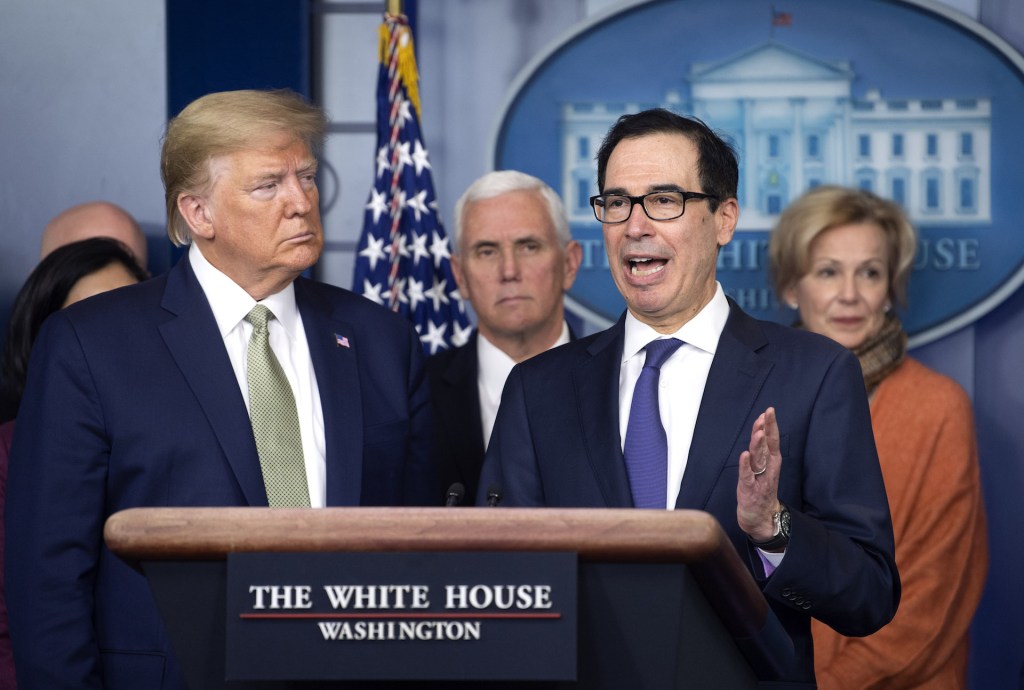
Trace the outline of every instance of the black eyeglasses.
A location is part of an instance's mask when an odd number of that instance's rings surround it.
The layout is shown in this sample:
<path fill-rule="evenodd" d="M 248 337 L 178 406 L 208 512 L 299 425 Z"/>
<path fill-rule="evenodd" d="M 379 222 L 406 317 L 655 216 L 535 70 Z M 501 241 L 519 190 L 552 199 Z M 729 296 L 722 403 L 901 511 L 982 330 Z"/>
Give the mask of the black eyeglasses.
<path fill-rule="evenodd" d="M 680 191 L 659 191 L 637 196 L 621 195 L 616 194 L 591 196 L 589 200 L 597 220 L 605 224 L 621 223 L 629 219 L 634 204 L 640 204 L 649 218 L 653 220 L 670 220 L 678 218 L 684 214 L 686 201 L 692 199 L 700 199 L 717 200 L 717 197 L 703 193 Z"/>

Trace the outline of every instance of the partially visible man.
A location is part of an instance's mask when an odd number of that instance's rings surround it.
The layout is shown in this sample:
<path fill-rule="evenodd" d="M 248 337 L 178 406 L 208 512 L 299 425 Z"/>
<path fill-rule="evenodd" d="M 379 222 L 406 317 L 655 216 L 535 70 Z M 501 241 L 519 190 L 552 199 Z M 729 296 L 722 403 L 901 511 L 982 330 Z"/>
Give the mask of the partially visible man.
<path fill-rule="evenodd" d="M 146 268 L 148 259 L 146 238 L 140 227 L 133 217 L 120 207 L 108 201 L 94 201 L 77 205 L 63 211 L 50 221 L 44 229 L 41 241 L 40 260 L 58 247 L 77 241 L 93 237 L 109 237 L 122 242 L 142 268 Z"/>
<path fill-rule="evenodd" d="M 505 506 L 686 508 L 704 510 L 716 517 L 745 561 L 794 644 L 795 658 L 781 680 L 813 686 L 814 674 L 810 626 L 812 615 L 845 635 L 865 635 L 877 630 L 894 616 L 900 594 L 891 523 L 859 365 L 850 352 L 830 340 L 750 317 L 725 296 L 716 278 L 717 251 L 731 240 L 738 220 L 738 165 L 732 149 L 702 122 L 657 109 L 621 117 L 608 134 L 598 154 L 598 195 L 591 200 L 602 227 L 612 276 L 628 307 L 616 325 L 515 366 L 507 380 L 481 478 L 481 486 L 500 485 Z"/>
<path fill-rule="evenodd" d="M 466 345 L 431 356 L 428 365 L 435 429 L 435 455 L 440 470 L 442 491 L 457 481 L 465 486 L 468 505 L 476 494 L 480 471 L 507 374 L 515 364 L 570 340 L 571 333 L 564 317 L 563 296 L 574 282 L 582 257 L 581 247 L 571 237 L 562 201 L 555 191 L 538 178 L 515 170 L 489 172 L 472 183 L 455 204 L 452 266 L 461 295 L 470 302 L 477 317 L 477 328 Z"/>
<path fill-rule="evenodd" d="M 109 514 L 137 506 L 331 506 L 432 504 L 437 481 L 430 455 L 429 401 L 420 342 L 408 321 L 353 293 L 299 277 L 319 259 L 323 241 L 315 172 L 326 123 L 324 113 L 290 92 L 239 91 L 204 95 L 168 123 L 161 160 L 171 240 L 192 246 L 166 276 L 82 302 L 50 316 L 36 341 L 11 453 L 7 511 L 7 594 L 20 690 L 40 688 L 180 689 L 186 686 L 145 580 L 105 548 L 101 532 Z"/>

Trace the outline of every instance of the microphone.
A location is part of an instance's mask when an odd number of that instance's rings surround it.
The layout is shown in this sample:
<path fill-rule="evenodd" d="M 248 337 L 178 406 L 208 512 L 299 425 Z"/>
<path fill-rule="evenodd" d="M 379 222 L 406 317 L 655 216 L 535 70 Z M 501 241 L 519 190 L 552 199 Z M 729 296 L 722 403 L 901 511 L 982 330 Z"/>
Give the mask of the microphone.
<path fill-rule="evenodd" d="M 448 489 L 446 494 L 445 507 L 451 507 L 458 506 L 464 497 L 465 489 L 462 483 L 454 482 Z"/>
<path fill-rule="evenodd" d="M 490 507 L 497 507 L 502 498 L 501 488 L 499 484 L 493 483 L 488 487 L 487 494 L 487 505 Z"/>

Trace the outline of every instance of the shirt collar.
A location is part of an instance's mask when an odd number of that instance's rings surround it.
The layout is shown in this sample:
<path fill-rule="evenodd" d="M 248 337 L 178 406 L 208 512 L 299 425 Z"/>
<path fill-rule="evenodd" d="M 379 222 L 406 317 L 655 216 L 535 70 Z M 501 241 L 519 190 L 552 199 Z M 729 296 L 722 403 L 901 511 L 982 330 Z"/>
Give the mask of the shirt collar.
<path fill-rule="evenodd" d="M 492 343 L 478 331 L 477 346 L 478 367 L 480 379 L 489 390 L 496 390 L 500 393 L 508 375 L 515 364 L 514 360 Z M 562 330 L 558 338 L 550 347 L 553 348 L 569 342 L 570 334 L 567 322 L 563 321 Z"/>
<path fill-rule="evenodd" d="M 204 257 L 196 244 L 192 242 L 188 257 L 195 275 L 209 302 L 222 337 L 234 330 L 257 303 L 248 293 L 225 274 L 215 267 Z M 261 303 L 268 307 L 289 337 L 294 338 L 299 323 L 293 283 L 289 283 L 283 290 L 265 298 Z"/>
<path fill-rule="evenodd" d="M 627 311 L 625 318 L 624 346 L 622 359 L 623 363 L 635 356 L 652 341 L 659 338 L 677 338 L 688 344 L 712 355 L 716 352 L 718 343 L 729 314 L 729 306 L 721 285 L 716 280 L 716 291 L 711 301 L 695 316 L 674 333 L 667 335 L 661 334 L 651 327 L 635 318 L 631 312 Z"/>
<path fill-rule="evenodd" d="M 485 390 L 491 393 L 497 391 L 499 396 L 504 384 L 505 380 L 515 363 L 512 358 L 478 333 L 477 344 L 478 370 L 479 382 L 483 384 Z"/>

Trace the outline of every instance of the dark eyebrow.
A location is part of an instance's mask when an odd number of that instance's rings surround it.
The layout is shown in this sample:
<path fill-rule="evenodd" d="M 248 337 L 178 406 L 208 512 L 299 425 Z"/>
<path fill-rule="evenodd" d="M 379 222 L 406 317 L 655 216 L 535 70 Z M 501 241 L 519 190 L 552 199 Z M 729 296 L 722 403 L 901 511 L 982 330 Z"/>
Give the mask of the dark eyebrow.
<path fill-rule="evenodd" d="M 649 186 L 647 192 L 644 194 L 660 192 L 680 192 L 685 191 L 677 185 L 673 184 L 659 184 Z M 605 195 L 611 195 L 630 196 L 624 188 L 616 188 L 607 189 L 602 193 Z"/>

